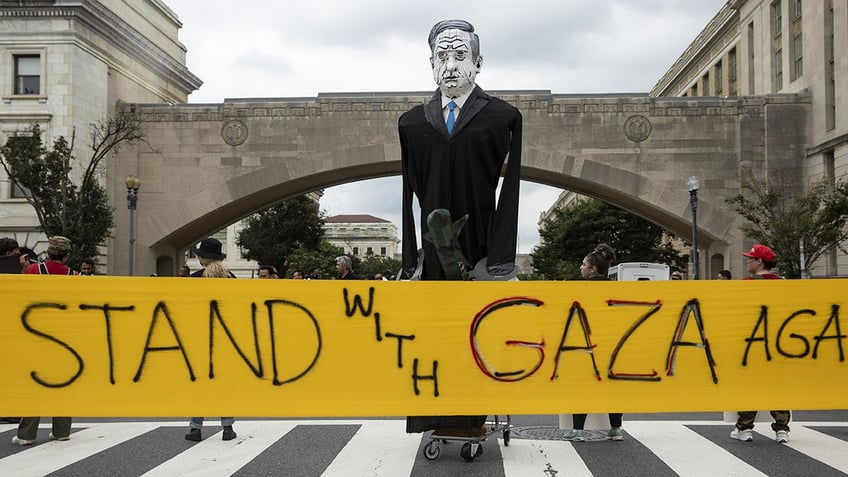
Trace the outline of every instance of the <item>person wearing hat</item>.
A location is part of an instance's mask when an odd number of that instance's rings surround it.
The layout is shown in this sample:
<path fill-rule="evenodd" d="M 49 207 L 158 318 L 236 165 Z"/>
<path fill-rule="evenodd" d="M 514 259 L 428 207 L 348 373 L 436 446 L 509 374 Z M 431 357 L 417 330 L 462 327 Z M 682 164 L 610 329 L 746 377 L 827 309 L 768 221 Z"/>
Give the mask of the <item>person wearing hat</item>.
<path fill-rule="evenodd" d="M 201 241 L 199 246 L 193 250 L 203 268 L 191 274 L 191 277 L 232 278 L 236 278 L 234 274 L 225 267 L 222 262 L 226 258 L 226 254 L 222 253 L 222 245 L 220 241 L 214 238 L 210 237 Z M 202 441 L 201 431 L 204 421 L 204 417 L 192 417 L 190 420 L 190 431 L 184 436 L 186 440 L 197 442 Z M 222 440 L 229 441 L 238 437 L 233 429 L 234 417 L 220 417 L 221 423 L 223 429 Z"/>
<path fill-rule="evenodd" d="M 68 259 L 71 248 L 71 240 L 61 236 L 49 237 L 47 253 L 49 259 L 45 262 L 35 263 L 28 266 L 23 273 L 28 274 L 55 275 L 78 275 L 65 265 Z M 37 436 L 40 417 L 22 417 L 19 424 L 16 434 L 11 441 L 14 445 L 32 445 Z M 49 435 L 49 440 L 65 441 L 69 440 L 72 422 L 72 417 L 52 417 L 52 431 Z"/>
<path fill-rule="evenodd" d="M 79 274 L 65 265 L 69 257 L 71 246 L 71 242 L 68 238 L 60 236 L 53 236 L 48 239 L 48 247 L 47 249 L 48 261 L 30 264 L 22 273 L 26 274 L 59 275 L 77 275 Z"/>
<path fill-rule="evenodd" d="M 194 249 L 194 253 L 198 258 L 198 260 L 202 268 L 194 272 L 189 276 L 194 277 L 203 277 L 204 275 L 205 267 L 209 264 L 215 262 L 221 262 L 226 258 L 226 254 L 222 252 L 222 245 L 220 241 L 212 237 L 210 237 L 201 241 L 197 248 Z M 231 278 L 236 278 L 235 275 L 230 272 Z"/>
<path fill-rule="evenodd" d="M 783 279 L 780 276 L 771 272 L 775 262 L 775 254 L 769 247 L 759 244 L 755 244 L 750 251 L 741 253 L 747 258 L 747 269 L 751 276 L 743 278 L 744 280 L 761 279 Z M 736 424 L 731 433 L 732 439 L 748 442 L 753 441 L 753 433 L 754 423 L 758 411 L 739 411 Z M 776 436 L 776 440 L 781 443 L 787 443 L 791 414 L 789 410 L 773 410 L 769 412 L 775 421 L 771 426 Z"/>

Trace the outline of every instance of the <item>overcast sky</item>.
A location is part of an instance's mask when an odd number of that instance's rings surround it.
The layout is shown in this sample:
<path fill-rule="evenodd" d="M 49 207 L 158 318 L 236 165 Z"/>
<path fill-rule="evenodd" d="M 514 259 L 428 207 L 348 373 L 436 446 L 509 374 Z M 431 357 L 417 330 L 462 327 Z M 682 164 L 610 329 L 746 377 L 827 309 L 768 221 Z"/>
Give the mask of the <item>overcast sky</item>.
<path fill-rule="evenodd" d="M 427 37 L 433 24 L 448 17 L 470 20 L 479 36 L 484 64 L 476 82 L 486 90 L 538 89 L 573 94 L 648 92 L 727 0 L 458 0 L 443 3 L 412 0 L 311 0 L 300 2 L 272 0 L 244 0 L 235 5 L 231 0 L 164 0 L 183 22 L 179 40 L 187 47 L 187 67 L 204 81 L 203 86 L 189 97 L 190 103 L 220 103 L 226 98 L 315 97 L 319 93 L 425 91 L 436 89 L 430 68 Z M 327 189 L 320 205 L 328 215 L 369 214 L 392 221 L 400 228 L 400 178 L 396 177 L 357 182 Z M 541 212 L 547 209 L 562 190 L 523 181 L 520 203 L 519 253 L 529 253 L 538 242 L 537 221 Z"/>

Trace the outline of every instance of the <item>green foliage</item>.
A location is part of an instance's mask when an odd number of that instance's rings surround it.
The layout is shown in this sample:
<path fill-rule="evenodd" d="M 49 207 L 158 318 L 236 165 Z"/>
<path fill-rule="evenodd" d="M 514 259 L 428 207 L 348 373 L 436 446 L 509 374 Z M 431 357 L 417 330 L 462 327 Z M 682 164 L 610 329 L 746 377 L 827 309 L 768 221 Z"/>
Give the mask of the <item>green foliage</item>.
<path fill-rule="evenodd" d="M 566 207 L 555 211 L 540 230 L 540 245 L 536 246 L 531 254 L 535 272 L 548 280 L 580 278 L 579 267 L 583 259 L 599 243 L 607 243 L 615 249 L 618 263 L 634 261 L 664 263 L 676 268 L 685 265 L 687 257 L 681 255 L 669 245 L 661 244 L 663 229 L 653 223 L 599 200 L 588 199 L 574 202 Z"/>
<path fill-rule="evenodd" d="M 314 250 L 318 249 L 323 235 L 324 218 L 317 202 L 309 198 L 305 194 L 278 203 L 247 218 L 244 229 L 239 233 L 237 244 L 246 250 L 244 257 L 258 262 L 262 265 L 272 265 L 276 267 L 281 278 L 290 276 L 289 269 L 293 270 L 301 267 L 290 267 L 287 258 L 293 251 L 303 248 Z"/>
<path fill-rule="evenodd" d="M 0 162 L 8 175 L 10 182 L 26 191 L 26 200 L 33 206 L 42 230 L 47 236 L 61 235 L 70 239 L 73 245 L 68 265 L 77 269 L 82 259 L 98 257 L 98 247 L 104 245 L 114 224 L 113 211 L 109 204 L 106 191 L 97 180 L 97 174 L 102 160 L 111 152 L 117 152 L 121 143 L 142 140 L 145 135 L 137 120 L 120 114 L 115 118 L 93 126 L 91 134 L 91 156 L 87 164 L 80 163 L 73 155 L 74 136 L 69 144 L 63 136 L 56 138 L 50 150 L 43 145 L 41 128 L 36 124 L 17 136 L 9 138 L 0 149 Z M 79 185 L 71 179 L 71 173 L 76 163 L 84 167 Z"/>
<path fill-rule="evenodd" d="M 303 247 L 294 250 L 287 256 L 286 263 L 287 269 L 291 271 L 298 270 L 303 270 L 305 275 L 309 276 L 313 274 L 313 270 L 318 269 L 322 279 L 332 279 L 336 277 L 337 273 L 335 265 L 335 258 L 344 254 L 343 248 L 331 244 L 325 240 L 321 240 L 318 247 L 310 249 Z M 290 271 L 285 277 L 291 278 Z M 357 270 L 355 262 L 353 270 Z"/>
<path fill-rule="evenodd" d="M 805 194 L 797 194 L 798 184 L 794 176 L 784 172 L 774 173 L 767 179 L 756 178 L 751 170 L 743 170 L 740 182 L 743 192 L 726 200 L 734 209 L 751 224 L 741 227 L 745 236 L 759 243 L 767 245 L 773 249 L 776 255 L 776 265 L 780 274 L 788 278 L 801 278 L 800 260 L 801 252 L 800 246 L 803 239 L 806 266 L 808 270 L 823 254 L 836 247 L 844 253 L 848 253 L 841 244 L 848 238 L 848 184 L 840 180 L 831 187 L 823 180 L 811 185 Z"/>
<path fill-rule="evenodd" d="M 388 256 L 377 256 L 370 252 L 360 263 L 358 268 L 354 268 L 355 273 L 362 278 L 369 274 L 374 274 L 381 273 L 385 270 L 390 270 L 393 275 L 397 274 L 400 270 L 402 266 L 401 262 Z"/>

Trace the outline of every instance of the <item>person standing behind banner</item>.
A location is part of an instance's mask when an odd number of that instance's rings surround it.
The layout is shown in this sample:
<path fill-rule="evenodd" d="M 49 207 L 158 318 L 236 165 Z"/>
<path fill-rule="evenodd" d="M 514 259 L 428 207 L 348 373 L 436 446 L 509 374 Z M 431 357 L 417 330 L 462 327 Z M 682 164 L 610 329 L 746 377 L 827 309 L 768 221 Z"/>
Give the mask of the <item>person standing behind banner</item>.
<path fill-rule="evenodd" d="M 31 264 L 24 270 L 24 274 L 59 275 L 77 275 L 65 265 L 68 259 L 71 248 L 71 243 L 69 239 L 59 236 L 49 237 L 47 253 L 49 258 L 46 262 Z M 40 417 L 22 417 L 17 432 L 11 442 L 16 445 L 32 445 L 37 436 Z M 49 435 L 49 440 L 65 441 L 69 440 L 72 421 L 71 417 L 52 417 L 52 431 Z"/>
<path fill-rule="evenodd" d="M 782 277 L 771 272 L 775 262 L 775 254 L 769 247 L 756 243 L 749 252 L 743 252 L 742 255 L 748 258 L 747 263 L 747 269 L 751 276 L 743 278 L 743 280 L 765 279 L 782 279 Z M 736 424 L 730 435 L 732 439 L 747 442 L 752 442 L 754 424 L 758 411 L 739 411 Z M 789 441 L 788 437 L 791 414 L 789 410 L 773 410 L 769 412 L 774 420 L 771 426 L 775 434 L 776 442 L 785 443 Z"/>
<path fill-rule="evenodd" d="M 601 243 L 583 259 L 580 268 L 582 278 L 587 280 L 608 281 L 608 268 L 616 263 L 615 250 L 607 244 Z M 563 439 L 568 441 L 581 442 L 585 441 L 584 428 L 587 414 L 573 414 L 573 428 L 566 433 Z M 610 429 L 607 434 L 607 438 L 614 441 L 621 441 L 625 438 L 622 428 L 623 413 L 609 413 Z"/>
<path fill-rule="evenodd" d="M 200 270 L 191 274 L 192 277 L 222 278 L 235 278 L 235 275 L 223 265 L 222 261 L 226 258 L 226 254 L 222 253 L 222 243 L 216 239 L 209 237 L 201 242 L 194 252 L 203 268 Z M 186 440 L 197 442 L 202 441 L 201 431 L 204 421 L 204 417 L 192 417 L 190 421 L 190 431 L 184 436 Z M 234 417 L 221 417 L 221 424 L 223 428 L 222 440 L 227 441 L 235 439 L 237 435 L 233 429 Z"/>

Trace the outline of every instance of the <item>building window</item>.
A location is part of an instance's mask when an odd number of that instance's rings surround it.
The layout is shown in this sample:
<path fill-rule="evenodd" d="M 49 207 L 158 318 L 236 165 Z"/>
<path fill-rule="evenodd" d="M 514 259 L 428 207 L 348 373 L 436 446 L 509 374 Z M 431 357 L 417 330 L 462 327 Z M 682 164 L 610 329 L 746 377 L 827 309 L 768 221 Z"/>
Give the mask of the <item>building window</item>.
<path fill-rule="evenodd" d="M 836 122 L 835 65 L 834 13 L 832 0 L 828 0 L 824 10 L 824 27 L 825 49 L 824 55 L 825 71 L 825 128 L 829 131 L 835 128 Z"/>
<path fill-rule="evenodd" d="M 14 94 L 19 95 L 37 95 L 41 94 L 40 87 L 41 60 L 40 55 L 14 55 L 15 78 L 14 79 Z"/>
<path fill-rule="evenodd" d="M 771 5 L 772 32 L 773 39 L 782 33 L 782 6 L 780 0 L 775 0 Z"/>
<path fill-rule="evenodd" d="M 26 143 L 32 140 L 32 137 L 28 135 L 23 135 L 19 136 L 12 136 L 7 138 L 6 146 L 14 150 L 18 147 L 23 148 L 29 147 Z M 29 190 L 21 187 L 11 181 L 8 181 L 10 186 L 9 197 L 16 199 L 22 199 L 30 196 Z"/>
<path fill-rule="evenodd" d="M 728 96 L 737 96 L 737 57 L 736 48 L 732 48 L 728 53 Z"/>
<path fill-rule="evenodd" d="M 777 92 L 783 89 L 783 75 L 782 52 L 783 48 L 782 41 L 782 4 L 780 0 L 777 0 L 771 3 L 772 45 L 772 77 L 773 81 L 772 88 L 772 92 Z"/>
<path fill-rule="evenodd" d="M 722 96 L 724 91 L 723 88 L 723 70 L 721 60 L 715 66 L 714 70 L 715 82 L 715 96 Z"/>
<path fill-rule="evenodd" d="M 366 255 L 373 255 L 373 247 L 367 247 L 366 250 Z"/>
<path fill-rule="evenodd" d="M 359 254 L 359 247 L 353 247 L 352 250 L 352 254 L 356 256 L 360 255 Z"/>
<path fill-rule="evenodd" d="M 774 64 L 774 91 L 776 92 L 781 90 L 783 86 L 782 69 L 782 50 L 775 51 L 773 60 Z"/>
<path fill-rule="evenodd" d="M 386 256 L 387 252 L 387 248 L 385 247 L 381 247 L 380 251 L 380 255 L 382 256 Z"/>
<path fill-rule="evenodd" d="M 793 81 L 799 78 L 803 75 L 803 54 L 802 37 L 800 33 L 793 38 L 792 52 L 793 54 L 793 64 L 792 79 Z"/>
<path fill-rule="evenodd" d="M 791 75 L 791 80 L 793 81 L 799 78 L 803 75 L 803 53 L 802 30 L 801 0 L 793 0 L 793 7 L 792 42 L 790 51 L 792 56 Z"/>

